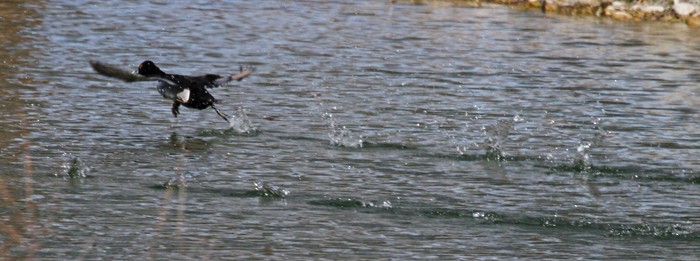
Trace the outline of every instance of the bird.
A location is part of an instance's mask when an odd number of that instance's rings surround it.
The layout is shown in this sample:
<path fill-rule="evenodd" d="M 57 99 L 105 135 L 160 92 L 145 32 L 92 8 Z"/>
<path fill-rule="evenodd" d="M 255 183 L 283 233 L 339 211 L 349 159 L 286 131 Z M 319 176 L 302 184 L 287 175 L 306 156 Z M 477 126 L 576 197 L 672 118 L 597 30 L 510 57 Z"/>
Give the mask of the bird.
<path fill-rule="evenodd" d="M 220 102 L 210 94 L 207 88 L 212 88 L 219 87 L 233 81 L 240 81 L 251 74 L 255 69 L 239 67 L 239 73 L 224 77 L 216 74 L 208 74 L 197 76 L 190 76 L 175 74 L 169 74 L 162 71 L 153 61 L 147 60 L 141 63 L 135 72 L 129 72 L 95 60 L 89 62 L 92 68 L 97 72 L 102 75 L 122 80 L 126 82 L 149 81 L 158 81 L 157 90 L 163 97 L 173 102 L 171 111 L 175 118 L 180 114 L 179 108 L 181 105 L 185 107 L 202 110 L 211 107 L 222 118 L 230 124 L 229 117 L 214 105 Z"/>

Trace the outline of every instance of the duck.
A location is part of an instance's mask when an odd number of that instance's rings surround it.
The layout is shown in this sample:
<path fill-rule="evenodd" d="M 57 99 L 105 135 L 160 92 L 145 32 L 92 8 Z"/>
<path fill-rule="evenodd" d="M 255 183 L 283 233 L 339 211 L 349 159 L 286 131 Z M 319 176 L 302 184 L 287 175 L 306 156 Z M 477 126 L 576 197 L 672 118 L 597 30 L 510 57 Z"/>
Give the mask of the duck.
<path fill-rule="evenodd" d="M 245 69 L 241 66 L 238 73 L 223 77 L 216 74 L 208 74 L 197 76 L 192 76 L 164 73 L 153 61 L 147 60 L 139 65 L 136 71 L 132 72 L 125 71 L 110 65 L 97 61 L 90 61 L 90 64 L 95 71 L 102 75 L 122 80 L 126 82 L 149 81 L 158 81 L 157 89 L 160 95 L 167 99 L 172 101 L 172 105 L 171 112 L 176 119 L 180 113 L 179 109 L 181 105 L 188 108 L 203 110 L 211 107 L 220 117 L 230 124 L 230 117 L 224 113 L 214 105 L 221 102 L 212 96 L 207 89 L 219 87 L 233 81 L 241 81 L 253 72 L 254 68 L 247 68 Z"/>

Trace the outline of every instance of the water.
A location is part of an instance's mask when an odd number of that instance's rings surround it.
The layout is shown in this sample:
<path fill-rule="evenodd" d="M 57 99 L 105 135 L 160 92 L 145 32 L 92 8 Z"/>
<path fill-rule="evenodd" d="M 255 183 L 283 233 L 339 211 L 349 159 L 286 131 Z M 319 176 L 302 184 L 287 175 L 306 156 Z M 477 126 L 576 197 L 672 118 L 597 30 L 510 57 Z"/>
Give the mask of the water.
<path fill-rule="evenodd" d="M 494 6 L 456 7 L 442 3 L 417 5 L 379 1 L 141 1 L 58 1 L 0 2 L 0 87 L 0 258 L 33 258 L 45 260 L 244 259 L 652 259 L 697 260 L 700 243 L 700 171 L 698 126 L 700 35 L 682 25 L 661 23 L 621 23 L 604 19 L 555 16 Z M 153 83 L 125 83 L 93 73 L 87 61 L 98 60 L 132 70 L 146 59 L 156 61 L 166 72 L 189 74 L 236 72 L 240 65 L 258 68 L 249 79 L 212 90 L 221 110 L 232 116 L 231 126 L 210 110 L 199 111 L 183 108 L 177 120 L 170 115 L 170 104 L 159 96 Z"/>

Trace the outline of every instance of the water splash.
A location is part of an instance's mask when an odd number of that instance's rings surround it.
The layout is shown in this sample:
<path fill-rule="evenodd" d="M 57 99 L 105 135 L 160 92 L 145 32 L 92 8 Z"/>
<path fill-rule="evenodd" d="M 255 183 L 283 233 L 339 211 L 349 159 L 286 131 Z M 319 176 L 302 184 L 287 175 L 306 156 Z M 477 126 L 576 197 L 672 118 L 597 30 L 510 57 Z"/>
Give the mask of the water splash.
<path fill-rule="evenodd" d="M 237 133 L 250 134 L 258 133 L 258 129 L 256 128 L 248 117 L 245 110 L 241 107 L 239 107 L 234 114 L 228 117 L 229 121 L 229 128 Z"/>
<path fill-rule="evenodd" d="M 187 180 L 189 180 L 194 179 L 194 175 L 193 175 L 189 173 L 185 173 L 183 174 L 179 174 L 170 178 L 169 180 L 163 183 L 160 187 L 165 189 L 178 188 L 183 188 L 187 187 Z"/>
<path fill-rule="evenodd" d="M 64 178 L 65 177 L 72 179 L 86 178 L 90 174 L 90 169 L 81 159 L 76 156 L 74 156 L 70 153 L 63 153 L 63 162 L 61 166 L 62 171 L 61 174 Z M 58 176 L 58 174 L 55 175 Z"/>
<path fill-rule="evenodd" d="M 583 171 L 587 171 L 590 170 L 592 165 L 590 156 L 589 151 L 591 147 L 591 143 L 586 142 L 579 144 L 576 148 L 576 154 L 574 158 L 572 163 L 575 168 L 579 168 Z"/>
<path fill-rule="evenodd" d="M 310 204 L 315 205 L 329 206 L 333 207 L 348 208 L 369 208 L 386 209 L 390 209 L 393 207 L 391 202 L 387 200 L 383 201 L 366 201 L 357 199 L 349 198 L 328 198 L 321 200 L 314 200 L 309 202 Z"/>
<path fill-rule="evenodd" d="M 524 120 L 518 115 L 516 115 L 510 119 L 505 119 L 499 120 L 496 124 L 491 126 L 483 127 L 482 130 L 486 136 L 486 138 L 482 144 L 481 142 L 481 147 L 485 149 L 485 155 L 487 159 L 494 160 L 504 160 L 505 158 L 504 149 L 502 144 L 506 141 L 516 122 L 520 122 Z"/>
<path fill-rule="evenodd" d="M 592 122 L 596 131 L 593 136 L 589 141 L 582 141 L 576 148 L 576 154 L 573 159 L 572 163 L 574 168 L 580 171 L 587 172 L 591 170 L 593 165 L 590 154 L 590 150 L 601 145 L 609 135 L 610 133 L 605 130 L 601 127 L 601 118 L 594 118 Z"/>
<path fill-rule="evenodd" d="M 359 138 L 356 136 L 349 130 L 344 126 L 340 126 L 336 123 L 335 119 L 331 113 L 326 113 L 322 116 L 328 121 L 329 127 L 329 131 L 328 135 L 331 145 L 342 147 L 358 148 L 362 148 L 363 144 L 363 141 L 360 136 Z"/>
<path fill-rule="evenodd" d="M 268 182 L 254 182 L 255 190 L 257 195 L 260 196 L 265 197 L 282 198 L 286 197 L 289 193 L 290 192 L 286 189 L 281 188 L 272 184 Z"/>

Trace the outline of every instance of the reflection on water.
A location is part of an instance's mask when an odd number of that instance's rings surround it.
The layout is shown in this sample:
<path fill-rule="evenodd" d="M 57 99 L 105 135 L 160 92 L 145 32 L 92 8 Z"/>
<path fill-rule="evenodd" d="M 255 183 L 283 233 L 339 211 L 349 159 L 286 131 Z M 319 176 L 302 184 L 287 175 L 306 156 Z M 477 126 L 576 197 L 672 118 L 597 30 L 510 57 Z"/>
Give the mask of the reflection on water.
<path fill-rule="evenodd" d="M 699 239 L 699 144 L 696 98 L 700 52 L 697 33 L 679 25 L 660 23 L 618 23 L 604 19 L 563 17 L 490 6 L 456 6 L 444 2 L 419 5 L 372 1 L 205 1 L 195 5 L 188 2 L 72 1 L 0 2 L 0 62 L 0 128 L 0 258 L 5 259 L 309 259 L 506 259 L 694 259 Z M 230 73 L 243 64 L 258 68 L 250 78 L 215 90 L 220 109 L 233 117 L 230 126 L 210 110 L 188 110 L 175 120 L 152 83 L 123 83 L 95 75 L 87 61 L 97 60 L 134 67 L 148 58 L 179 74 Z"/>
<path fill-rule="evenodd" d="M 31 80 L 24 78 L 21 72 L 21 68 L 32 61 L 25 57 L 36 50 L 24 42 L 30 41 L 32 37 L 27 36 L 25 30 L 39 25 L 41 20 L 40 13 L 32 1 L 17 3 L 12 1 L 0 3 L 0 38 L 3 42 L 0 46 L 0 174 L 0 212 L 3 217 L 0 221 L 0 258 L 34 258 L 37 252 L 42 248 L 38 239 L 47 232 L 39 216 L 47 211 L 39 208 L 36 203 L 45 198 L 35 191 L 35 185 L 33 159 L 31 151 L 32 143 L 28 138 L 32 132 L 31 125 L 35 119 L 28 114 L 25 108 L 27 101 L 21 98 L 21 92 Z"/>

